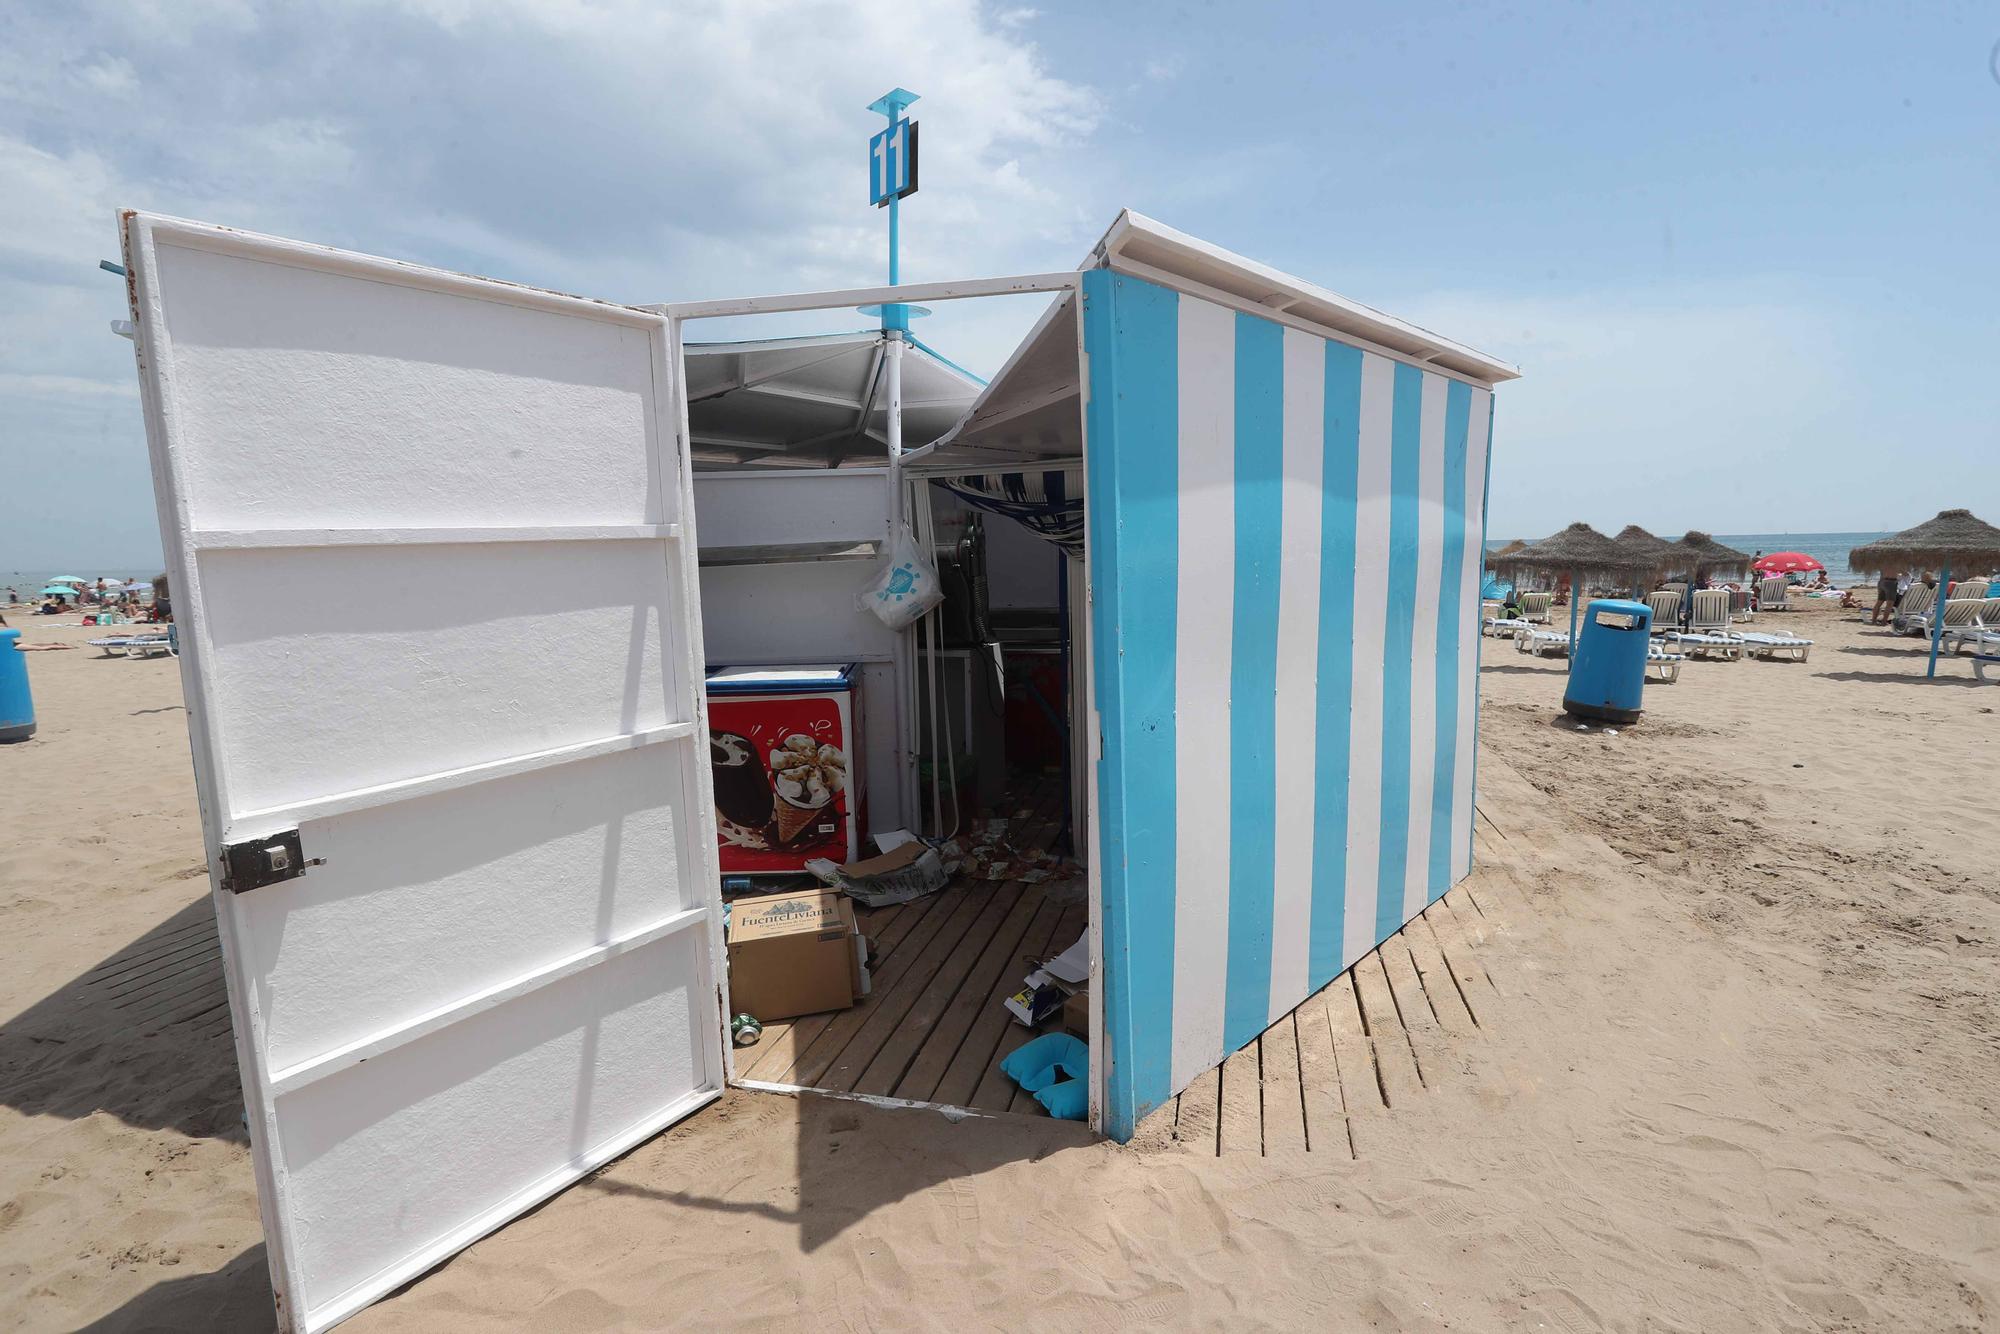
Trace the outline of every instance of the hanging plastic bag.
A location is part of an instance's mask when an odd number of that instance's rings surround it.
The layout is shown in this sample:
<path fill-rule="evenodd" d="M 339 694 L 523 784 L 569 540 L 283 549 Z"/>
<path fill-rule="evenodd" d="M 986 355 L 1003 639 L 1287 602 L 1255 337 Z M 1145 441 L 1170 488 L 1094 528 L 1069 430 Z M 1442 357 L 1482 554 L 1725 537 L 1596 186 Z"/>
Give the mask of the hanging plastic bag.
<path fill-rule="evenodd" d="M 944 595 L 934 563 L 905 528 L 899 528 L 874 576 L 856 599 L 861 607 L 872 612 L 891 629 L 900 630 L 915 622 L 943 600 Z"/>

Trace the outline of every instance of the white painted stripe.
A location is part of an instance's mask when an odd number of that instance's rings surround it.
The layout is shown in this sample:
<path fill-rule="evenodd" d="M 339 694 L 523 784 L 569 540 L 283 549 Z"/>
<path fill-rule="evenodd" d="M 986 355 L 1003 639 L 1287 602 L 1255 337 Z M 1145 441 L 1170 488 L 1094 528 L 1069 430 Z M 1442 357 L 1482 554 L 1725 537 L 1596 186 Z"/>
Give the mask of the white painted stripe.
<path fill-rule="evenodd" d="M 1444 431 L 1448 383 L 1444 377 L 1426 373 L 1423 378 L 1419 433 L 1418 536 L 1411 680 L 1410 797 L 1402 920 L 1408 920 L 1427 905 L 1436 759 L 1436 707 L 1439 595 L 1442 572 L 1444 529 Z"/>
<path fill-rule="evenodd" d="M 1366 353 L 1362 362 L 1357 489 L 1353 656 L 1347 864 L 1343 966 L 1351 964 L 1374 947 L 1381 811 L 1383 704 L 1382 678 L 1388 578 L 1394 361 Z"/>
<path fill-rule="evenodd" d="M 1222 1058 L 1229 934 L 1230 818 L 1230 689 L 1234 572 L 1234 415 L 1235 312 L 1184 295 L 1179 302 L 1178 402 L 1179 556 L 1176 613 L 1176 867 L 1172 1078 L 1175 1089 L 1183 1087 Z"/>
<path fill-rule="evenodd" d="M 1323 339 L 1289 328 L 1283 336 L 1283 428 L 1284 474 L 1274 744 L 1275 821 L 1270 1016 L 1273 1023 L 1305 999 L 1310 990 L 1310 945 L 1315 834 L 1317 683 L 1326 345 Z"/>
<path fill-rule="evenodd" d="M 1460 636 L 1460 698 L 1454 774 L 1452 876 L 1454 884 L 1471 870 L 1471 826 L 1474 819 L 1474 773 L 1481 636 L 1471 628 L 1483 576 L 1483 518 L 1491 404 L 1491 392 L 1473 390 L 1469 406 L 1464 492 L 1467 528 L 1465 541 Z"/>

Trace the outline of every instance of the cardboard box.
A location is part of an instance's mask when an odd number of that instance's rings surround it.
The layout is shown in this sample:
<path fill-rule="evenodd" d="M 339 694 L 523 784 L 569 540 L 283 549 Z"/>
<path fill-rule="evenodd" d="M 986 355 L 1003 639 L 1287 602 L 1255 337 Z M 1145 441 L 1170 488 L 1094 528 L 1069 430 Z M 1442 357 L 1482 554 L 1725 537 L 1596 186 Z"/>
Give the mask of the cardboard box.
<path fill-rule="evenodd" d="M 1083 1040 L 1087 1043 L 1090 1039 L 1090 997 L 1087 989 L 1071 994 L 1065 1001 L 1062 1011 L 1062 1031 Z"/>
<path fill-rule="evenodd" d="M 815 891 L 736 900 L 731 906 L 728 944 L 730 1003 L 735 1012 L 748 1013 L 765 1022 L 851 1007 L 865 991 L 858 929 L 849 904 L 837 892 Z"/>
<path fill-rule="evenodd" d="M 806 869 L 826 884 L 833 885 L 864 906 L 881 907 L 908 902 L 943 888 L 949 878 L 938 851 L 902 832 L 877 836 L 879 840 L 897 838 L 908 839 L 876 857 L 837 865 L 823 858 L 807 862 Z"/>

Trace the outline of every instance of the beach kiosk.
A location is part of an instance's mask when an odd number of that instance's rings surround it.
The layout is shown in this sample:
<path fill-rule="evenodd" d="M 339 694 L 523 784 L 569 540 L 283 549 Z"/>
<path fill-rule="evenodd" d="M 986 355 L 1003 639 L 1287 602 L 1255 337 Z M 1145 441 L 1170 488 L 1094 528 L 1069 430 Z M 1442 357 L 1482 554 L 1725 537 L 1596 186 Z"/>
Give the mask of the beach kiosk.
<path fill-rule="evenodd" d="M 1091 934 L 1090 1119 L 1114 1139 L 1329 981 L 1469 871 L 1472 839 L 1479 597 L 1492 390 L 1516 370 L 1462 345 L 1127 212 L 1077 268 L 1036 275 L 644 308 L 585 299 L 143 213 L 120 219 L 158 506 L 183 636 L 180 660 L 269 1261 L 283 1327 L 325 1329 L 718 1096 L 733 1076 L 703 684 L 704 656 L 682 339 L 685 324 L 713 316 L 1046 292 L 1049 310 L 959 421 L 900 461 L 912 492 L 936 479 L 1029 474 L 1082 488 L 1080 715 Z"/>

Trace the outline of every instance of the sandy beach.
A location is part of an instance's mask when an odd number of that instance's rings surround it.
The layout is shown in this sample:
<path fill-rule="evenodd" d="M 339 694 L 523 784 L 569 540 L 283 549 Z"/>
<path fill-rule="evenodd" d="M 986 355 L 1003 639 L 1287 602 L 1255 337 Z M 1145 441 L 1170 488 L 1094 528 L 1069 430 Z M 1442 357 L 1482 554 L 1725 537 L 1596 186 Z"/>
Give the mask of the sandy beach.
<path fill-rule="evenodd" d="M 949 1121 L 937 1114 L 737 1090 L 352 1321 L 354 1331 L 765 1328 L 807 1319 L 839 1329 L 1093 1327 L 1654 1330 L 1968 1330 L 2000 1327 L 2000 801 L 2000 688 L 1975 686 L 1963 661 L 1921 680 L 1922 647 L 1828 604 L 1761 618 L 1815 639 L 1810 662 L 1687 663 L 1678 683 L 1647 688 L 1645 720 L 1606 735 L 1558 719 L 1564 664 L 1483 644 L 1479 868 L 1448 900 L 1477 940 L 1476 1026 L 1410 1032 L 1420 1081 L 1318 1123 L 1310 1154 L 1272 1132 L 1246 1141 L 1191 1134 L 1168 1108 L 1122 1148 L 1049 1120 Z M 201 967 L 210 910 L 176 663 L 98 657 L 87 630 L 18 618 L 26 643 L 78 646 L 30 655 L 40 733 L 0 752 L 0 1016 L 0 1326 L 30 1330 L 269 1329 L 270 1294 L 220 981 Z"/>

